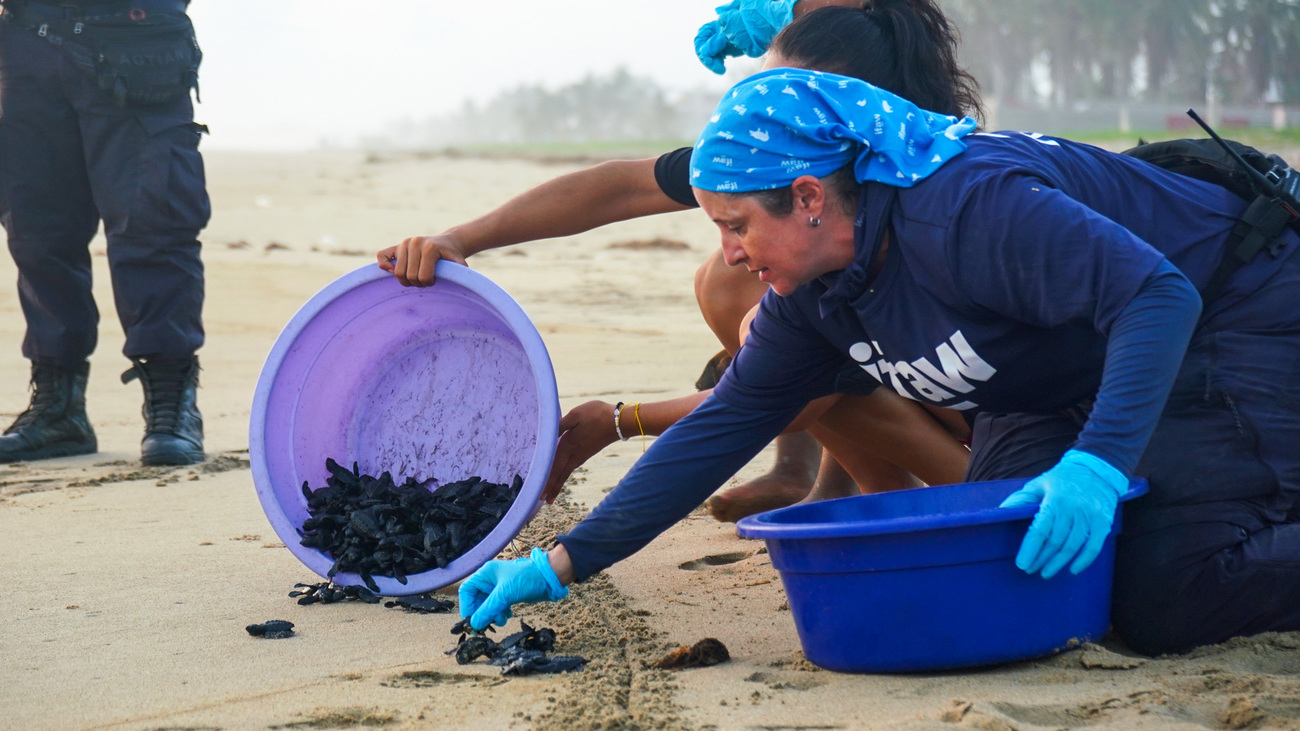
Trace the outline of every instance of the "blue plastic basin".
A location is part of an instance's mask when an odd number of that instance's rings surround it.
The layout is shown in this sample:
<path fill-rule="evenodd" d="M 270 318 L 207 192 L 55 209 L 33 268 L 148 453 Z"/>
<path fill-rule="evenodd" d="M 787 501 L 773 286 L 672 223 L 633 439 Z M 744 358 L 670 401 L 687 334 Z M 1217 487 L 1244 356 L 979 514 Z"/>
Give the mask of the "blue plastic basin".
<path fill-rule="evenodd" d="M 1000 502 L 1025 483 L 1023 479 L 932 487 L 853 497 L 780 509 L 742 519 L 737 525 L 740 536 L 765 539 L 774 567 L 779 571 L 806 658 L 823 668 L 846 672 L 913 672 L 983 665 L 1049 655 L 1102 636 L 1108 630 L 1115 543 L 1122 516 L 1118 514 L 1102 552 L 1088 569 L 1076 576 L 1065 569 L 1049 580 L 1025 574 L 1013 562 L 1037 505 L 998 509 Z M 1122 501 L 1146 493 L 1146 480 L 1135 480 Z"/>

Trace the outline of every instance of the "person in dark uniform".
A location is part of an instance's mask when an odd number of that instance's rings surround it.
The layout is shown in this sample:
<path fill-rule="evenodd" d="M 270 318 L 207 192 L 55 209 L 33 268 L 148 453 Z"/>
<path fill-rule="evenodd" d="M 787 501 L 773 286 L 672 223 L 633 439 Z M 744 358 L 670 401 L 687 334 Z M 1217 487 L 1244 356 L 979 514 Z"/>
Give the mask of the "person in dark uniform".
<path fill-rule="evenodd" d="M 204 459 L 202 419 L 196 403 L 199 364 L 196 353 L 205 339 L 201 316 L 204 282 L 198 237 L 211 212 L 198 144 L 205 127 L 194 123 L 192 100 L 201 54 L 186 12 L 189 0 L 3 0 L 0 35 L 0 215 L 19 274 L 19 297 L 28 327 L 21 351 L 31 362 L 32 397 L 29 406 L 0 437 L 0 463 L 93 453 L 98 445 L 85 409 L 88 360 L 96 345 L 99 314 L 92 296 L 89 243 L 103 222 L 116 308 L 126 335 L 124 354 L 133 362 L 122 381 L 140 380 L 144 389 L 142 460 L 145 465 L 188 465 Z"/>
<path fill-rule="evenodd" d="M 1146 477 L 1150 493 L 1129 503 L 1116 551 L 1113 616 L 1115 630 L 1134 650 L 1157 655 L 1258 632 L 1300 630 L 1300 334 L 1300 234 L 1286 229 L 1202 302 L 1248 203 L 1223 187 L 1155 167 L 1133 157 L 1038 134 L 976 132 L 974 120 L 940 115 L 855 78 L 784 67 L 755 75 L 726 93 L 691 156 L 691 179 L 702 208 L 719 227 L 727 262 L 744 266 L 770 285 L 748 339 L 709 399 L 667 431 L 595 510 L 550 549 L 516 561 L 491 561 L 461 585 L 461 612 L 477 627 L 504 621 L 513 603 L 563 598 L 566 587 L 634 553 L 686 514 L 786 425 L 810 400 L 828 393 L 845 364 L 854 364 L 895 393 L 967 414 L 974 427 L 968 480 L 1030 478 L 1002 506 L 1039 505 L 1014 562 L 1043 580 L 1088 568 L 1101 549 L 1131 477 Z"/>

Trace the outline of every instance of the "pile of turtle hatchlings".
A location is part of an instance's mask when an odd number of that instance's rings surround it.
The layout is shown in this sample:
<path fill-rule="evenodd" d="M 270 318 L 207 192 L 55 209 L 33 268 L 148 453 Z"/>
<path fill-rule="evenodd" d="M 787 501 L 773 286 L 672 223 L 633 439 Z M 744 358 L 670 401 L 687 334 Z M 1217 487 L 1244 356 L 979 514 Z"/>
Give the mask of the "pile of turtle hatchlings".
<path fill-rule="evenodd" d="M 390 576 L 405 585 L 408 576 L 444 567 L 478 544 L 497 526 L 520 492 L 524 481 L 517 474 L 510 486 L 485 481 L 476 476 L 443 485 L 431 492 L 410 476 L 399 486 L 387 471 L 376 477 L 362 474 L 355 462 L 351 472 L 330 458 L 325 462 L 330 475 L 325 486 L 314 490 L 305 481 L 302 488 L 310 515 L 299 530 L 302 546 L 319 550 L 335 560 L 327 576 L 331 578 L 340 572 L 358 574 L 371 592 L 380 592 L 372 576 Z"/>
<path fill-rule="evenodd" d="M 301 605 L 324 604 L 352 601 L 374 604 L 382 601 L 374 576 L 389 576 L 406 585 L 408 576 L 444 567 L 482 541 L 499 523 L 518 496 L 524 481 L 517 474 L 509 487 L 474 477 L 443 485 L 431 492 L 411 477 L 398 486 L 387 471 L 378 477 L 362 474 L 356 462 L 350 471 L 329 458 L 325 464 L 330 474 L 325 486 L 314 490 L 305 481 L 302 488 L 310 516 L 299 529 L 301 545 L 321 551 L 334 560 L 328 579 L 341 572 L 358 574 L 366 586 L 344 586 L 329 581 L 312 584 L 297 583 L 289 595 Z M 451 631 L 459 636 L 457 645 L 447 652 L 463 665 L 485 656 L 490 664 L 501 666 L 503 675 L 567 672 L 581 669 L 587 660 L 577 656 L 551 655 L 557 634 L 549 628 L 536 629 L 522 622 L 522 629 L 498 642 L 472 629 L 464 618 Z M 455 604 L 427 593 L 389 599 L 384 606 L 424 614 L 450 612 Z M 282 619 L 247 626 L 248 634 L 272 640 L 294 636 L 293 624 Z"/>

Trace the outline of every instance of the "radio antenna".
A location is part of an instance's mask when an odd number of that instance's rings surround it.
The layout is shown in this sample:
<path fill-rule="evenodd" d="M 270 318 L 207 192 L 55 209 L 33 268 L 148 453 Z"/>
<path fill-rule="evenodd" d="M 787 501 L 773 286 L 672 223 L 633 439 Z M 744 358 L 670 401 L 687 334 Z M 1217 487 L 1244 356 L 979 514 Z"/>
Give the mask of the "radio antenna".
<path fill-rule="evenodd" d="M 1278 191 L 1275 185 L 1264 175 L 1251 165 L 1210 127 L 1194 110 L 1189 108 L 1186 113 L 1202 128 L 1208 133 L 1215 142 L 1233 157 L 1252 180 L 1271 197 L 1277 197 Z"/>

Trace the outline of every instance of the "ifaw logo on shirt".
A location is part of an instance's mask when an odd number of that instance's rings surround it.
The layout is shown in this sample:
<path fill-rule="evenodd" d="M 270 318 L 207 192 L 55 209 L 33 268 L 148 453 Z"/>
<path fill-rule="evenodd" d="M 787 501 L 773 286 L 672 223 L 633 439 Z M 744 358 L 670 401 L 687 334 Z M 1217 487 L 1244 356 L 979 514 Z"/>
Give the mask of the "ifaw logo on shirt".
<path fill-rule="evenodd" d="M 850 347 L 849 354 L 865 371 L 900 395 L 919 401 L 923 399 L 956 410 L 967 410 L 977 407 L 977 403 L 967 400 L 951 404 L 943 403 L 949 400 L 958 398 L 957 394 L 969 394 L 976 388 L 970 381 L 987 382 L 997 371 L 983 360 L 969 344 L 959 329 L 945 342 L 938 345 L 935 350 L 938 367 L 929 359 L 924 357 L 911 361 L 890 362 L 884 355 L 878 343 L 859 342 Z"/>

